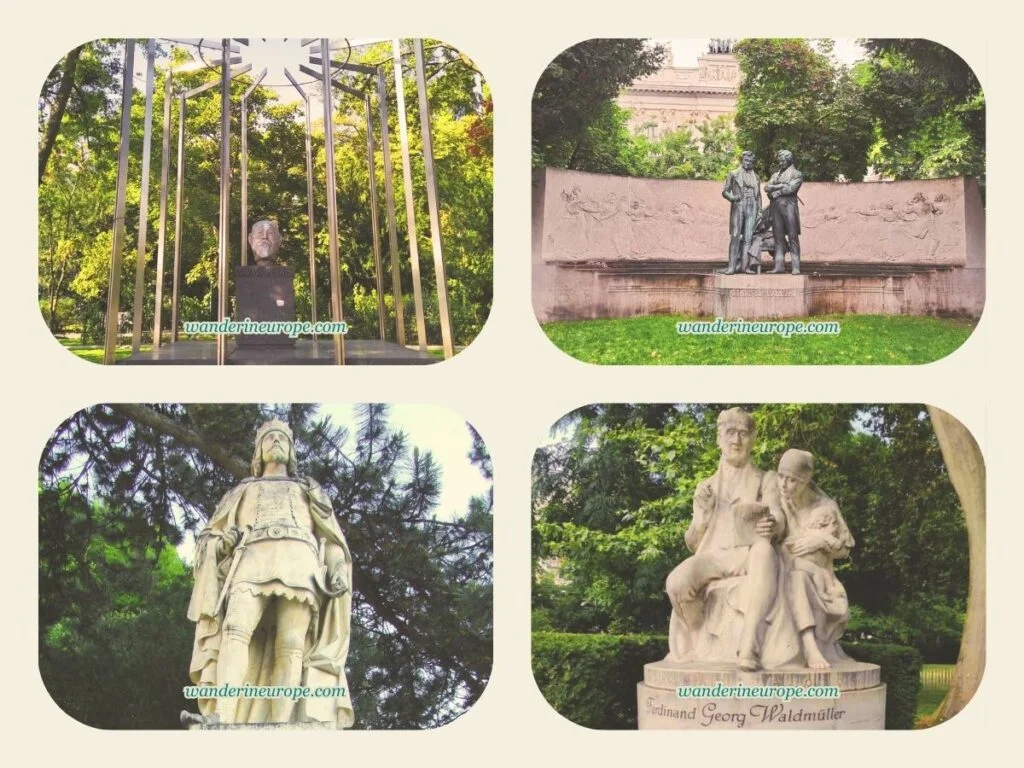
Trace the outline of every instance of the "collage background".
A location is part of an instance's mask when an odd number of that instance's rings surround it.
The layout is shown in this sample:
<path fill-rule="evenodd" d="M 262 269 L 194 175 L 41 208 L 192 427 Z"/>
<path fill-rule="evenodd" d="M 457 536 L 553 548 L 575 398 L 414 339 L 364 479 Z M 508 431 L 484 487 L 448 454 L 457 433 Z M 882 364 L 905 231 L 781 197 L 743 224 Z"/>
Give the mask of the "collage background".
<path fill-rule="evenodd" d="M 162 6 L 123 2 L 21 5 L 8 14 L 8 43 L 3 49 L 5 171 L 2 195 L 11 243 L 2 306 L 7 356 L 3 453 L 6 484 L 4 583 L 8 585 L 3 650 L 5 686 L 3 719 L 12 751 L 46 756 L 46 762 L 91 765 L 179 764 L 196 760 L 263 762 L 304 759 L 395 765 L 635 764 L 671 761 L 753 761 L 759 768 L 816 758 L 835 766 L 927 760 L 932 765 L 964 764 L 1017 741 L 1020 673 L 1020 575 L 1013 570 L 1024 528 L 1013 455 L 1022 426 L 1018 398 L 1020 363 L 1017 231 L 1014 142 L 1022 119 L 1014 21 L 995 3 L 900 5 L 870 0 L 832 9 L 800 0 L 777 7 L 745 0 L 697 7 L 656 0 L 634 5 L 599 0 L 558 5 L 530 0 L 505 6 L 449 0 L 429 4 L 400 0 L 357 7 L 324 2 L 220 4 L 183 0 Z M 495 106 L 495 298 L 490 319 L 475 342 L 451 361 L 420 369 L 361 367 L 338 370 L 281 367 L 206 369 L 159 367 L 102 368 L 78 359 L 57 346 L 36 306 L 36 103 L 42 78 L 62 55 L 82 41 L 104 36 L 219 35 L 429 36 L 442 39 L 471 56 L 492 87 Z M 639 734 L 589 731 L 562 719 L 541 697 L 530 672 L 530 466 L 533 451 L 559 416 L 589 402 L 749 402 L 752 373 L 767 402 L 928 402 L 950 411 L 972 431 L 986 458 L 988 473 L 988 670 L 975 700 L 959 716 L 935 729 L 914 733 Z M 37 466 L 44 442 L 63 418 L 90 404 L 118 401 L 431 403 L 451 408 L 476 427 L 490 448 L 495 470 L 495 662 L 489 687 L 471 712 L 438 731 L 187 735 L 183 732 L 103 732 L 65 716 L 45 691 L 37 670 Z M 530 302 L 530 95 L 539 72 L 564 48 L 586 38 L 608 36 L 704 37 L 713 36 L 928 37 L 952 48 L 973 67 L 986 92 L 988 115 L 987 249 L 988 297 L 981 323 L 964 346 L 942 361 L 917 367 L 595 367 L 574 361 L 549 343 L 536 323 Z"/>

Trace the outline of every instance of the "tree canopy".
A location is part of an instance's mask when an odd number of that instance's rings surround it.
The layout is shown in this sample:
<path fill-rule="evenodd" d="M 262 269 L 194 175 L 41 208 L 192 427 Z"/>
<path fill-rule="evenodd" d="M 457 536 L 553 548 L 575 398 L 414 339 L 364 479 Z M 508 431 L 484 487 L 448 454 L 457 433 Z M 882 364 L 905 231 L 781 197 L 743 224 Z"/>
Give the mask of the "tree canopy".
<path fill-rule="evenodd" d="M 78 332 L 87 344 L 101 339 L 110 258 L 119 129 L 120 83 L 123 43 L 99 40 L 81 46 L 60 61 L 45 81 L 40 100 L 39 273 L 40 308 L 53 333 Z M 492 100 L 472 61 L 440 41 L 426 41 L 432 128 L 442 230 L 455 344 L 469 344 L 487 319 L 492 298 L 493 226 Z M 282 103 L 274 89 L 262 84 L 249 97 L 248 223 L 263 217 L 277 218 L 284 239 L 278 260 L 296 270 L 296 301 L 299 318 L 310 316 L 303 103 Z M 220 129 L 220 96 L 216 88 L 188 99 L 185 127 L 180 321 L 213 319 L 215 311 Z M 335 116 L 338 218 L 344 313 L 352 338 L 375 338 L 378 334 L 364 106 L 361 100 L 338 94 Z M 440 333 L 416 91 L 410 59 L 406 61 L 405 86 L 421 274 L 429 343 L 439 343 Z M 121 308 L 132 307 L 140 190 L 144 95 L 137 87 L 132 99 L 132 126 Z M 154 98 L 144 329 L 152 328 L 166 63 L 157 70 Z M 170 188 L 164 282 L 164 328 L 169 318 L 177 163 L 178 95 L 220 77 L 217 70 L 178 72 L 172 77 Z M 327 319 L 328 295 L 326 193 L 324 189 L 323 118 L 314 115 L 314 211 L 319 319 Z M 233 170 L 230 236 L 233 263 L 240 261 L 239 98 L 254 82 L 248 74 L 232 81 L 231 161 Z M 402 173 L 396 170 L 396 213 L 407 338 L 416 339 L 405 207 L 402 203 Z M 390 46 L 375 45 L 353 51 L 351 62 L 384 65 L 389 99 L 395 92 Z M 382 149 L 375 129 L 377 188 L 384 261 L 388 260 Z M 391 155 L 396 167 L 400 157 L 396 109 L 390 110 Z M 384 268 L 385 305 L 393 312 L 390 268 Z M 375 86 L 361 74 L 349 84 L 375 94 Z M 316 95 L 317 84 L 305 86 Z"/>
<path fill-rule="evenodd" d="M 962 58 L 942 45 L 923 39 L 862 39 L 865 57 L 851 66 L 837 61 L 831 39 L 749 38 L 732 46 L 743 71 L 734 121 L 719 119 L 673 131 L 652 140 L 629 129 L 630 112 L 614 103 L 621 89 L 663 65 L 656 48 L 638 40 L 590 40 L 566 50 L 549 65 L 538 82 L 533 101 L 533 165 L 651 178 L 722 179 L 738 163 L 740 150 L 755 151 L 757 172 L 764 178 L 776 170 L 775 155 L 784 147 L 794 152 L 798 166 L 808 181 L 861 180 L 870 169 L 888 179 L 914 179 L 969 175 L 985 179 L 985 99 L 976 77 Z"/>
<path fill-rule="evenodd" d="M 666 574 L 689 554 L 683 538 L 690 519 L 695 485 L 717 469 L 716 417 L 722 406 L 611 405 L 589 406 L 569 414 L 557 428 L 555 441 L 535 453 L 533 478 L 535 626 L 539 629 L 594 632 L 665 632 L 670 609 L 663 591 Z M 964 520 L 927 413 L 922 406 L 773 404 L 752 407 L 758 430 L 752 458 L 760 468 L 774 468 L 784 450 L 796 446 L 816 454 L 815 481 L 837 501 L 857 543 L 849 560 L 837 561 L 837 575 L 849 593 L 853 614 L 850 631 L 918 646 L 929 659 L 955 661 L 966 602 L 968 558 Z"/>
<path fill-rule="evenodd" d="M 180 553 L 205 522 L 226 490 L 247 474 L 255 428 L 272 415 L 288 421 L 293 429 L 300 474 L 312 477 L 325 489 L 355 557 L 351 651 L 347 663 L 359 728 L 426 728 L 446 723 L 470 708 L 488 683 L 492 656 L 492 500 L 490 494 L 471 498 L 466 509 L 451 516 L 437 510 L 443 479 L 433 455 L 411 446 L 406 434 L 391 428 L 386 405 L 360 405 L 352 430 L 310 405 L 169 405 L 96 406 L 79 412 L 59 426 L 45 448 L 40 465 L 40 672 L 53 699 L 81 722 L 104 728 L 176 728 L 179 711 L 195 707 L 183 698 L 194 627 L 185 617 L 193 578 Z M 468 457 L 489 483 L 492 473 L 489 455 L 478 435 L 471 431 L 473 449 Z"/>

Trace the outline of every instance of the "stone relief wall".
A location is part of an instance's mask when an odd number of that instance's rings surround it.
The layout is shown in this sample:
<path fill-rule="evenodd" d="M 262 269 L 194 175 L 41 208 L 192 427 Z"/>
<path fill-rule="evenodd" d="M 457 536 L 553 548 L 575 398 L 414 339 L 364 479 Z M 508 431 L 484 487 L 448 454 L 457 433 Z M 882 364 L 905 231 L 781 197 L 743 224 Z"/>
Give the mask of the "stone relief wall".
<path fill-rule="evenodd" d="M 637 179 L 554 169 L 546 169 L 541 258 L 546 262 L 621 262 L 626 261 L 727 262 L 729 205 L 721 196 L 722 182 L 710 181 Z M 967 206 L 981 207 L 976 187 L 972 180 L 952 179 L 875 183 L 805 183 L 800 191 L 803 258 L 807 270 L 816 263 L 868 265 L 872 263 L 930 267 L 967 265 L 968 257 Z"/>

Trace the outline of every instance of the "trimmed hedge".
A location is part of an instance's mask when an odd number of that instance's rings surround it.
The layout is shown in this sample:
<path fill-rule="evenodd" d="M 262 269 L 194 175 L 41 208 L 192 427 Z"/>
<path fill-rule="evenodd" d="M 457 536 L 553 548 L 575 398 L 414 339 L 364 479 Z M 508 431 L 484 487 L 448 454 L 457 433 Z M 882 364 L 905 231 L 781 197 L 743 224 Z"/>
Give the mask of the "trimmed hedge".
<path fill-rule="evenodd" d="M 920 691 L 923 660 L 919 651 L 912 647 L 893 644 L 873 643 L 859 641 L 842 644 L 847 654 L 856 660 L 879 665 L 881 669 L 881 681 L 887 685 L 885 723 L 886 729 L 898 729 L 903 730 L 915 728 L 917 700 Z"/>
<path fill-rule="evenodd" d="M 637 684 L 643 679 L 643 665 L 665 658 L 668 646 L 667 635 L 647 635 L 573 634 L 535 631 L 532 636 L 532 662 L 535 681 L 547 701 L 558 713 L 577 724 L 593 729 L 637 729 Z M 912 729 L 914 725 L 922 659 L 917 649 L 896 645 L 859 642 L 842 646 L 853 659 L 880 665 L 882 682 L 887 683 L 885 729 Z"/>

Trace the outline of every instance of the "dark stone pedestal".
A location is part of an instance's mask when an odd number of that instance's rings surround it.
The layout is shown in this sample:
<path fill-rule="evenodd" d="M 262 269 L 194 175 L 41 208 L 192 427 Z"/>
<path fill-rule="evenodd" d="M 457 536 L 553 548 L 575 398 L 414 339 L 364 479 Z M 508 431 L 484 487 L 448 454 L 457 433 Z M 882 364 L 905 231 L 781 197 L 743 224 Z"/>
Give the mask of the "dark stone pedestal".
<path fill-rule="evenodd" d="M 237 311 L 234 319 L 240 321 L 247 319 L 259 322 L 279 321 L 289 322 L 296 321 L 294 281 L 294 270 L 289 267 L 238 266 L 235 270 Z M 237 334 L 237 347 L 293 347 L 296 340 L 285 334 L 266 335 L 262 334 Z"/>

